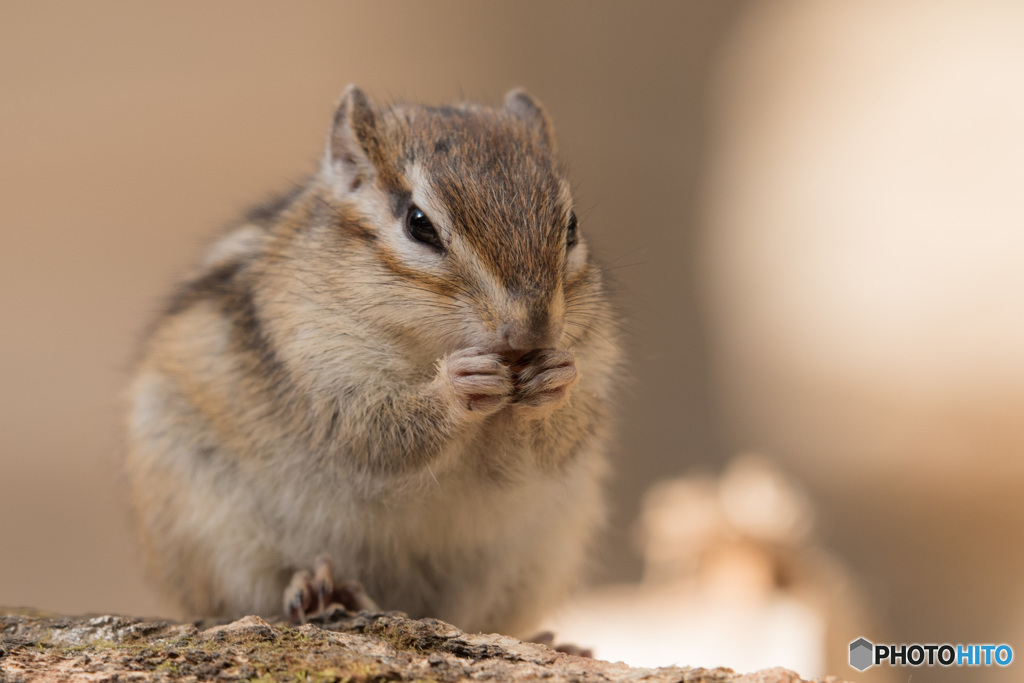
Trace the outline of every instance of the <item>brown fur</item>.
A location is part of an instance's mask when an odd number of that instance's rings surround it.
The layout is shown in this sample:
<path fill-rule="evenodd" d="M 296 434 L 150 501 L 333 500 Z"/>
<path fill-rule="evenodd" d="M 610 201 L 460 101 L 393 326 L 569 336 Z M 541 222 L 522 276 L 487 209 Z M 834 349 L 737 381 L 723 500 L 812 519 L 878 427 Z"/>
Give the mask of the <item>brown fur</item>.
<path fill-rule="evenodd" d="M 338 107 L 322 170 L 298 190 L 249 214 L 248 221 L 215 244 L 197 275 L 181 288 L 145 345 L 132 390 L 129 467 L 141 534 L 155 577 L 192 614 L 277 613 L 290 574 L 326 552 L 341 575 L 361 581 L 381 606 L 449 620 L 464 628 L 523 633 L 564 593 L 579 572 L 588 540 L 601 519 L 600 483 L 611 398 L 620 352 L 600 273 L 588 256 L 585 240 L 568 250 L 565 239 L 572 203 L 563 169 L 554 158 L 553 127 L 539 105 L 523 92 L 510 93 L 504 108 L 398 106 L 374 107 L 360 90 L 350 87 Z M 442 249 L 416 241 L 405 229 L 405 217 L 413 203 L 425 212 L 440 234 Z"/>

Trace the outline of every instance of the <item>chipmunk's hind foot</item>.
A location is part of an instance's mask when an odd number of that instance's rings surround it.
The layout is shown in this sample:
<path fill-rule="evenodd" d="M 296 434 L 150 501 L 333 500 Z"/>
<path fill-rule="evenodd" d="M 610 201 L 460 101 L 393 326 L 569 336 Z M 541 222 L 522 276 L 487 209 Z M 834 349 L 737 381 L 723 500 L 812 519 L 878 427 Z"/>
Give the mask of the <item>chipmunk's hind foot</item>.
<path fill-rule="evenodd" d="M 551 648 L 560 653 L 587 658 L 593 658 L 593 649 L 581 647 L 570 643 L 555 643 L 555 633 L 548 631 L 543 631 L 529 638 L 526 642 L 544 645 Z"/>
<path fill-rule="evenodd" d="M 291 581 L 284 591 L 283 602 L 285 616 L 294 623 L 301 624 L 306 623 L 308 617 L 322 613 L 331 605 L 339 604 L 349 612 L 370 611 L 379 611 L 378 606 L 358 581 L 345 580 L 335 583 L 333 575 L 333 564 L 327 556 L 319 556 L 315 562 L 313 572 L 302 570 L 295 572 Z"/>

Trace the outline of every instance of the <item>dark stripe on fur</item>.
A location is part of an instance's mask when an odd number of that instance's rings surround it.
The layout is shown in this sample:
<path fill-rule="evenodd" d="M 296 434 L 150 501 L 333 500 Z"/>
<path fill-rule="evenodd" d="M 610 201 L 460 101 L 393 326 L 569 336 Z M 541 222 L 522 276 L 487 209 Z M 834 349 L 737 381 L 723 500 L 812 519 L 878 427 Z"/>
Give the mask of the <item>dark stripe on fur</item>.
<path fill-rule="evenodd" d="M 458 287 L 448 280 L 430 275 L 423 272 L 409 268 L 392 252 L 382 245 L 378 244 L 376 248 L 377 257 L 381 264 L 408 283 L 414 284 L 440 295 L 453 298 L 459 291 Z"/>
<path fill-rule="evenodd" d="M 286 193 L 273 195 L 263 202 L 249 209 L 245 215 L 244 220 L 262 227 L 270 227 L 279 219 L 282 214 L 306 188 L 307 181 L 295 186 Z"/>
<path fill-rule="evenodd" d="M 218 267 L 193 280 L 182 285 L 172 296 L 165 310 L 165 315 L 174 315 L 188 309 L 196 302 L 225 295 L 231 291 L 233 280 L 242 268 L 242 262 L 229 262 Z"/>

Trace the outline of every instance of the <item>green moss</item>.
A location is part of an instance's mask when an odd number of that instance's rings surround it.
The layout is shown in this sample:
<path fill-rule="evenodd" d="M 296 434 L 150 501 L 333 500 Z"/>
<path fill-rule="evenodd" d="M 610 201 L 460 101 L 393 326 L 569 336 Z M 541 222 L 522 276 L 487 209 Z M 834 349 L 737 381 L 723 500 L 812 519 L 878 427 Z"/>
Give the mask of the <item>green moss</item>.
<path fill-rule="evenodd" d="M 100 638 L 92 640 L 80 645 L 68 646 L 60 648 L 64 654 L 74 654 L 86 651 L 100 651 L 114 649 L 121 649 L 131 651 L 133 648 L 132 644 L 118 643 L 112 640 Z M 141 645 L 133 646 L 140 650 L 146 647 Z"/>
<path fill-rule="evenodd" d="M 37 641 L 36 645 L 37 649 L 41 652 L 45 651 L 45 649 L 51 645 L 51 635 L 48 631 L 42 638 Z"/>
<path fill-rule="evenodd" d="M 351 681 L 351 676 L 345 676 L 335 668 L 320 670 L 310 670 L 302 669 L 294 674 L 295 678 L 294 680 L 303 683 L 336 683 L 343 680 L 347 681 Z"/>
<path fill-rule="evenodd" d="M 162 670 L 167 671 L 176 677 L 179 673 L 179 663 L 175 661 L 165 660 L 155 667 L 158 670 Z"/>
<path fill-rule="evenodd" d="M 355 650 L 345 644 L 335 648 L 331 631 L 276 625 L 272 631 L 258 629 L 224 630 L 212 637 L 201 632 L 161 631 L 161 627 L 138 629 L 122 636 L 121 643 L 109 638 L 98 638 L 67 646 L 51 643 L 48 635 L 34 643 L 41 651 L 76 659 L 94 653 L 106 662 L 109 652 L 126 654 L 130 667 L 144 667 L 174 679 L 196 675 L 203 677 L 213 671 L 222 671 L 226 677 L 237 676 L 242 679 L 262 683 L 272 681 L 284 683 L 383 683 L 400 678 L 390 657 L 381 662 L 376 655 Z M 419 627 L 392 620 L 385 620 L 353 631 L 387 643 L 396 651 L 410 653 L 427 653 L 432 645 L 448 640 Z M 433 679 L 424 679 L 424 683 L 438 683 Z"/>
<path fill-rule="evenodd" d="M 425 637 L 409 630 L 399 625 L 385 623 L 381 620 L 368 632 L 386 641 L 397 650 L 410 652 L 418 654 L 425 654 L 434 650 L 443 639 L 433 636 Z"/>

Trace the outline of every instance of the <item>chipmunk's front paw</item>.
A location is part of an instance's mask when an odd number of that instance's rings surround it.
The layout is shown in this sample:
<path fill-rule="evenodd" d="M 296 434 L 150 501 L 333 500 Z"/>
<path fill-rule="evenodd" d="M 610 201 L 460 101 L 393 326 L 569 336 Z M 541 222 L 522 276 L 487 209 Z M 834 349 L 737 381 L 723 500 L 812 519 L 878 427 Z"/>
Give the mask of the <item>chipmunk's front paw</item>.
<path fill-rule="evenodd" d="M 505 359 L 480 347 L 460 350 L 448 355 L 441 361 L 438 372 L 438 379 L 444 392 L 455 405 L 456 409 L 477 416 L 485 416 L 493 413 L 501 408 L 510 400 L 513 391 L 512 374 Z"/>
<path fill-rule="evenodd" d="M 529 417 L 540 417 L 560 407 L 567 399 L 572 388 L 580 379 L 572 352 L 552 349 L 542 349 L 531 352 L 517 361 L 513 367 L 515 375 L 515 387 L 514 402 L 523 414 Z"/>

